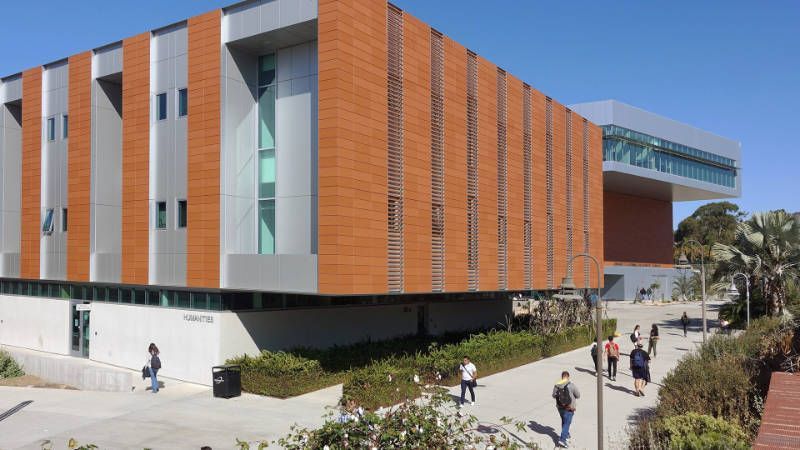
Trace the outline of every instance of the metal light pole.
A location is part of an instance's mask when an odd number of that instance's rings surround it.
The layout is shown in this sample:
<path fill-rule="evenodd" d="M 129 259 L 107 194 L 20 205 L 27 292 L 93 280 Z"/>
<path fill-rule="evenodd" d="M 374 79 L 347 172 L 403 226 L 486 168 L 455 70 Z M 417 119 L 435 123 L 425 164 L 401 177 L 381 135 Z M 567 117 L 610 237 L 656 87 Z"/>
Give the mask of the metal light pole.
<path fill-rule="evenodd" d="M 700 247 L 701 269 L 701 299 L 702 321 L 702 331 L 703 341 L 705 344 L 707 337 L 706 301 L 706 282 L 705 278 L 704 253 L 704 246 L 695 240 L 689 239 L 684 241 L 681 247 L 683 247 L 687 244 L 695 244 Z M 686 256 L 683 251 L 679 259 L 679 266 L 690 266 Z"/>
<path fill-rule="evenodd" d="M 604 446 L 603 431 L 603 389 L 602 366 L 602 354 L 601 347 L 603 340 L 602 314 L 601 293 L 600 289 L 601 283 L 601 278 L 600 266 L 596 258 L 591 255 L 584 253 L 573 255 L 568 264 L 568 272 L 561 285 L 562 289 L 575 289 L 575 285 L 572 277 L 572 264 L 574 260 L 580 257 L 590 258 L 594 263 L 597 271 L 597 280 L 596 321 L 595 325 L 596 331 L 596 342 L 597 348 L 595 364 L 596 364 L 597 398 L 597 446 L 598 450 L 603 450 Z M 590 286 L 586 286 L 587 292 Z"/>
<path fill-rule="evenodd" d="M 741 272 L 737 272 L 732 275 L 731 280 L 731 285 L 728 291 L 729 295 L 732 294 L 738 295 L 738 290 L 735 285 L 735 279 L 738 275 L 745 279 L 746 289 L 747 319 L 746 327 L 749 328 L 750 322 L 750 284 L 749 277 L 745 274 Z"/>

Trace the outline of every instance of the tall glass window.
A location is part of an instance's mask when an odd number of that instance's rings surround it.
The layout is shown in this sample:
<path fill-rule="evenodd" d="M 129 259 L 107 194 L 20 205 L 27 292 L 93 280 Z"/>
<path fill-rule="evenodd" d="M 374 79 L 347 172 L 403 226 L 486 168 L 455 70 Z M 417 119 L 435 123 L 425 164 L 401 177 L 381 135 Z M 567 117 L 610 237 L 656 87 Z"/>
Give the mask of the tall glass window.
<path fill-rule="evenodd" d="M 276 89 L 275 78 L 275 54 L 270 54 L 259 57 L 258 98 L 258 185 L 257 189 L 258 207 L 258 253 L 263 254 L 275 254 L 275 191 L 276 173 L 275 150 L 275 95 Z"/>

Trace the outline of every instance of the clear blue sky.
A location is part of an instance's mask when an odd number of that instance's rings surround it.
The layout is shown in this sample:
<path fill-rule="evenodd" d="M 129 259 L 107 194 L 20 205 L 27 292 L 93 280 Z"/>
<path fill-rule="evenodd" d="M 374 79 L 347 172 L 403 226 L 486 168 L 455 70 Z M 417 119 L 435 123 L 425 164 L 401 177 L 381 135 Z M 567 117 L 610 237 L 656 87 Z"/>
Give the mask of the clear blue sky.
<path fill-rule="evenodd" d="M 780 208 L 800 212 L 800 137 L 800 2 L 792 0 L 762 2 L 746 1 L 689 1 L 649 2 L 638 0 L 591 1 L 487 0 L 394 0 L 397 5 L 565 104 L 612 98 L 676 119 L 741 142 L 743 151 L 743 197 L 735 200 L 748 212 Z M 4 26 L 0 32 L 0 77 L 235 2 L 212 0 L 83 0 L 79 1 L 3 1 Z M 674 207 L 675 223 L 691 213 L 699 204 L 681 202 Z"/>

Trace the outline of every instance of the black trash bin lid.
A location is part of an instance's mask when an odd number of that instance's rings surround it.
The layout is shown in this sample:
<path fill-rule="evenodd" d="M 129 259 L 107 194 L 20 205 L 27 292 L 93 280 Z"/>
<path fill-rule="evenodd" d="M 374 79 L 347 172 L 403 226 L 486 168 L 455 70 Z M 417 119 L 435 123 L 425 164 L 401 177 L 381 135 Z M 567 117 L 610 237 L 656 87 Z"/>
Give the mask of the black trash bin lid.
<path fill-rule="evenodd" d="M 239 365 L 236 365 L 232 364 L 230 365 L 226 365 L 214 366 L 212 367 L 212 371 L 225 370 L 235 370 L 239 371 L 241 370 Z"/>

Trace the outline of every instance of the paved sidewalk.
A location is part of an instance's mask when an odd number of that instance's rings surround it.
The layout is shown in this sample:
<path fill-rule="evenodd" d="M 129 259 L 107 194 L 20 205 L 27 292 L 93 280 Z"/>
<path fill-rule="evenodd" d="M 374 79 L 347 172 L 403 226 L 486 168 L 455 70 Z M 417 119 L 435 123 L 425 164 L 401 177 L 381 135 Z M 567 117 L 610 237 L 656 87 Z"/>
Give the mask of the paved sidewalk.
<path fill-rule="evenodd" d="M 694 349 L 702 340 L 699 303 L 657 305 L 610 302 L 608 316 L 618 318 L 618 330 L 622 335 L 614 340 L 620 344 L 621 355 L 616 383 L 604 378 L 604 409 L 605 449 L 626 448 L 625 431 L 632 418 L 655 405 L 659 382 L 686 352 Z M 480 361 L 475 361 L 479 371 L 479 381 L 476 406 L 465 406 L 464 411 L 477 417 L 487 432 L 492 432 L 492 424 L 498 424 L 503 416 L 527 424 L 526 434 L 517 434 L 522 440 L 535 442 L 545 449 L 553 448 L 560 431 L 560 419 L 551 396 L 553 387 L 562 370 L 569 370 L 572 380 L 579 387 L 581 395 L 571 429 L 574 442 L 572 448 L 595 449 L 597 436 L 597 409 L 596 378 L 588 346 L 580 349 L 483 378 L 480 377 Z M 628 354 L 633 347 L 629 337 L 635 324 L 640 324 L 643 337 L 648 335 L 653 322 L 659 326 L 660 334 L 657 355 L 651 362 L 652 383 L 645 388 L 646 397 L 634 397 Z M 693 319 L 688 337 L 684 338 L 679 319 L 684 310 Z M 709 328 L 715 322 L 710 319 L 716 318 L 715 307 L 708 310 Z M 460 396 L 460 388 L 452 388 L 451 394 Z"/>
<path fill-rule="evenodd" d="M 233 448 L 236 440 L 274 440 L 286 434 L 293 423 L 311 427 L 320 425 L 327 406 L 335 406 L 341 395 L 341 385 L 286 400 L 247 395 L 229 400 L 213 398 L 209 387 L 165 380 L 165 386 L 157 395 L 139 389 L 132 393 L 79 391 L 0 387 L 0 414 L 28 400 L 34 401 L 0 422 L 0 449 L 30 448 L 39 450 L 44 440 L 52 440 L 54 449 L 63 449 L 70 438 L 108 448 L 197 449 L 204 445 L 217 449 Z M 696 346 L 701 338 L 698 318 L 688 338 L 683 338 L 678 319 L 685 309 L 693 319 L 700 316 L 699 303 L 659 306 L 610 303 L 609 316 L 619 318 L 620 344 L 623 355 L 616 383 L 607 382 L 605 392 L 605 427 L 610 449 L 623 448 L 623 434 L 630 417 L 655 404 L 658 382 L 683 354 Z M 507 416 L 524 422 L 529 428 L 520 438 L 551 448 L 560 425 L 551 395 L 552 387 L 563 369 L 569 370 L 582 393 L 572 430 L 577 448 L 595 449 L 596 429 L 596 387 L 588 347 L 479 379 L 478 405 L 465 409 L 487 424 L 497 423 L 500 417 Z M 653 385 L 648 386 L 646 398 L 638 398 L 631 395 L 632 381 L 625 356 L 633 346 L 627 336 L 637 322 L 646 336 L 653 321 L 662 328 L 658 356 L 652 363 Z M 451 392 L 459 395 L 455 387 Z"/>

